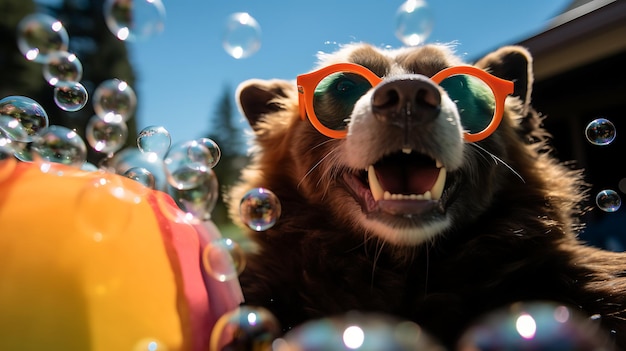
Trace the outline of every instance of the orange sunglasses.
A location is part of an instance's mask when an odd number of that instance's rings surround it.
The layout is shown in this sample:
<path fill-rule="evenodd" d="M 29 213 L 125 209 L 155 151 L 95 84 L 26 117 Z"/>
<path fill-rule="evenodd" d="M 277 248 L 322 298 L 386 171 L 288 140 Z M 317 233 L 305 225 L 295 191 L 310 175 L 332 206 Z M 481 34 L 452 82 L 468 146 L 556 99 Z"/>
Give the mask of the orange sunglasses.
<path fill-rule="evenodd" d="M 344 73 L 355 74 L 370 82 L 368 90 L 383 82 L 381 78 L 365 67 L 354 63 L 339 63 L 324 67 L 316 71 L 297 76 L 297 84 L 299 96 L 299 109 L 300 115 L 303 120 L 307 117 L 311 123 L 320 133 L 331 138 L 344 138 L 347 134 L 347 129 L 332 129 L 323 124 L 318 118 L 315 111 L 314 102 L 315 92 L 318 86 L 325 78 L 337 73 Z M 485 139 L 497 129 L 502 119 L 506 97 L 513 93 L 514 83 L 494 76 L 481 69 L 471 66 L 454 66 L 442 70 L 430 78 L 434 83 L 439 84 L 446 78 L 459 75 L 467 75 L 477 78 L 491 90 L 495 105 L 492 118 L 486 127 L 476 133 L 464 132 L 464 141 L 469 142 L 475 142 Z"/>

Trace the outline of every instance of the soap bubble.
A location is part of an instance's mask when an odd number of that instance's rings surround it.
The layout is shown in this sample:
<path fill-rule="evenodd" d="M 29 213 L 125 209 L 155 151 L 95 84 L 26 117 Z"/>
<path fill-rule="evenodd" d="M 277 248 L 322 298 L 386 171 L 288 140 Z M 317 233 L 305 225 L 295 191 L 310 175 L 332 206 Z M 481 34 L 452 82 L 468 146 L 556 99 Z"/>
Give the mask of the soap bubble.
<path fill-rule="evenodd" d="M 208 275 L 221 282 L 223 282 L 236 279 L 245 267 L 246 261 L 244 252 L 236 242 L 228 238 L 221 238 L 210 241 L 205 247 L 202 253 L 202 263 L 205 271 Z"/>
<path fill-rule="evenodd" d="M 505 308 L 494 311 L 481 318 L 464 333 L 460 340 L 458 351 L 504 350 L 612 350 L 609 334 L 601 329 L 599 322 L 579 314 L 577 310 L 564 305 L 550 302 L 520 302 Z"/>
<path fill-rule="evenodd" d="M 277 196 L 270 190 L 263 188 L 255 188 L 248 191 L 241 200 L 239 210 L 242 221 L 252 229 L 256 231 L 264 231 L 270 228 L 274 225 L 281 215 L 281 205 Z"/>
<path fill-rule="evenodd" d="M 19 23 L 17 29 L 17 40 L 18 46 L 22 54 L 29 60 L 44 64 L 48 59 L 49 54 L 56 51 L 66 51 L 69 43 L 69 37 L 66 30 L 60 21 L 46 14 L 40 13 L 25 16 Z"/>
<path fill-rule="evenodd" d="M 19 121 L 19 122 L 26 132 L 27 136 L 26 139 L 18 141 L 30 142 L 36 133 L 43 128 L 48 127 L 49 121 L 46 111 L 42 108 L 40 104 L 30 98 L 22 96 L 9 96 L 0 100 L 0 115 L 8 116 L 14 118 Z"/>
<path fill-rule="evenodd" d="M 75 54 L 64 51 L 54 51 L 49 54 L 46 62 L 43 67 L 43 73 L 44 77 L 49 84 L 53 86 L 60 82 L 77 82 L 82 79 L 83 69 L 82 63 Z"/>
<path fill-rule="evenodd" d="M 219 189 L 217 176 L 212 169 L 208 169 L 201 179 L 201 183 L 192 188 L 182 190 L 172 187 L 168 191 L 179 207 L 198 221 L 206 221 L 211 219 L 211 212 L 213 211 L 219 195 Z"/>
<path fill-rule="evenodd" d="M 135 92 L 126 82 L 118 79 L 111 79 L 101 82 L 96 88 L 93 95 L 93 107 L 95 112 L 99 117 L 108 122 L 115 122 L 126 121 L 132 116 L 135 111 L 137 101 Z"/>
<path fill-rule="evenodd" d="M 108 165 L 112 170 L 112 172 L 119 174 L 124 174 L 130 169 L 136 167 L 140 167 L 145 169 L 153 175 L 155 179 L 155 189 L 163 190 L 167 190 L 167 183 L 162 159 L 153 153 L 143 153 L 136 148 L 125 148 L 114 154 L 110 160 Z"/>
<path fill-rule="evenodd" d="M 273 351 L 304 351 L 385 350 L 406 351 L 421 350 L 444 351 L 443 347 L 437 343 L 415 323 L 376 313 L 349 312 L 343 315 L 309 321 L 289 331 L 282 339 L 275 339 Z"/>
<path fill-rule="evenodd" d="M 246 12 L 239 12 L 231 14 L 227 19 L 225 31 L 223 38 L 223 47 L 227 53 L 236 59 L 246 58 L 254 54 L 260 49 L 261 43 L 261 31 L 260 26 L 256 20 Z"/>
<path fill-rule="evenodd" d="M 88 98 L 88 94 L 86 89 L 80 82 L 59 82 L 55 85 L 54 92 L 54 100 L 57 106 L 63 110 L 73 112 L 80 110 L 86 105 Z"/>
<path fill-rule="evenodd" d="M 621 204 L 621 199 L 619 195 L 616 191 L 610 189 L 606 189 L 599 192 L 596 196 L 596 203 L 598 207 L 602 210 L 606 212 L 615 212 L 620 208 Z"/>
<path fill-rule="evenodd" d="M 209 153 L 209 157 L 206 161 L 208 166 L 211 168 L 215 167 L 218 163 L 221 157 L 221 150 L 218 145 L 215 141 L 209 138 L 202 138 L 197 141 L 208 149 Z"/>
<path fill-rule="evenodd" d="M 610 144 L 614 140 L 616 136 L 616 130 L 614 124 L 610 121 L 604 118 L 599 118 L 592 121 L 586 126 L 585 133 L 587 140 L 591 143 L 595 145 L 602 146 Z"/>
<path fill-rule="evenodd" d="M 235 350 L 270 350 L 273 341 L 280 333 L 280 326 L 275 316 L 268 310 L 261 307 L 245 306 L 241 306 L 229 312 L 219 318 L 211 332 L 210 343 L 210 351 Z"/>
<path fill-rule="evenodd" d="M 151 189 L 155 189 L 156 185 L 156 181 L 154 175 L 150 171 L 143 167 L 132 167 L 122 174 L 127 178 L 132 179 L 138 182 Z"/>
<path fill-rule="evenodd" d="M 194 140 L 177 143 L 173 145 L 166 154 L 163 160 L 165 173 L 168 181 L 171 186 L 179 190 L 186 190 L 194 188 L 205 182 L 207 178 L 212 177 L 211 170 L 207 162 L 211 157 L 209 150 L 203 145 Z"/>
<path fill-rule="evenodd" d="M 162 158 L 168 151 L 171 145 L 171 137 L 169 131 L 162 126 L 149 126 L 140 131 L 137 138 L 137 144 L 139 149 L 143 152 L 153 152 Z"/>
<path fill-rule="evenodd" d="M 404 45 L 411 46 L 415 46 L 424 43 L 431 33 L 433 26 L 433 18 L 430 9 L 425 1 L 421 0 L 406 0 L 398 9 L 396 13 L 396 29 L 395 34 L 397 38 L 401 40 Z"/>
<path fill-rule="evenodd" d="M 91 147 L 98 152 L 110 154 L 115 152 L 122 148 L 126 141 L 128 133 L 128 128 L 125 122 L 121 121 L 118 123 L 107 122 L 95 115 L 91 117 L 86 126 L 85 135 L 88 142 Z"/>
<path fill-rule="evenodd" d="M 56 125 L 52 125 L 39 131 L 32 143 L 32 150 L 43 159 L 51 162 L 58 163 L 80 167 L 86 161 L 87 155 L 87 149 L 85 144 L 81 137 L 74 131 L 65 127 Z"/>
<path fill-rule="evenodd" d="M 104 14 L 106 23 L 109 29 L 118 39 L 122 40 L 135 41 L 147 39 L 160 33 L 164 30 L 165 10 L 161 0 L 107 0 L 104 4 Z"/>

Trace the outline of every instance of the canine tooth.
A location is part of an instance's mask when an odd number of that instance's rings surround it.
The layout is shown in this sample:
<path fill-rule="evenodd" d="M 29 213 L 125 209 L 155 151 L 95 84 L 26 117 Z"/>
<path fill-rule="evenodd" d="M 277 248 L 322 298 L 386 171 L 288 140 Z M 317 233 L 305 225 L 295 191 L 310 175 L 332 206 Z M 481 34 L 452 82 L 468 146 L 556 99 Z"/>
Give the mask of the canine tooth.
<path fill-rule="evenodd" d="M 431 191 L 427 191 L 423 194 L 423 198 L 426 200 L 431 200 L 432 198 Z"/>
<path fill-rule="evenodd" d="M 370 190 L 372 194 L 375 201 L 377 201 L 383 198 L 384 194 L 383 190 L 376 176 L 375 171 L 373 165 L 370 165 L 368 169 L 368 179 L 370 187 Z"/>
<path fill-rule="evenodd" d="M 442 168 L 443 166 L 443 164 L 438 160 L 436 160 L 436 167 L 438 168 Z"/>
<path fill-rule="evenodd" d="M 445 183 L 446 177 L 446 171 L 444 167 L 440 168 L 439 174 L 436 181 L 434 185 L 430 191 L 432 201 L 433 200 L 439 200 L 441 197 Z"/>
<path fill-rule="evenodd" d="M 410 149 L 412 148 L 402 148 L 402 152 L 405 154 L 410 154 L 412 150 Z"/>

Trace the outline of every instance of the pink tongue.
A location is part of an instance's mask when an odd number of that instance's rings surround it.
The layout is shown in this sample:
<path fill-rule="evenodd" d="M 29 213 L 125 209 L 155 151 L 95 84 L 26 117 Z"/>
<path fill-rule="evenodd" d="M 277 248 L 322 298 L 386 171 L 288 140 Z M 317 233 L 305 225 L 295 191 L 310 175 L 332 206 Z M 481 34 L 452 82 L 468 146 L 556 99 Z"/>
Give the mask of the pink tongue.
<path fill-rule="evenodd" d="M 384 191 L 387 191 L 392 194 L 403 194 L 407 195 L 414 194 L 422 194 L 431 189 L 435 183 L 439 173 L 439 169 L 433 166 L 416 165 L 408 164 L 387 163 L 382 165 L 375 165 L 375 171 L 376 175 Z"/>

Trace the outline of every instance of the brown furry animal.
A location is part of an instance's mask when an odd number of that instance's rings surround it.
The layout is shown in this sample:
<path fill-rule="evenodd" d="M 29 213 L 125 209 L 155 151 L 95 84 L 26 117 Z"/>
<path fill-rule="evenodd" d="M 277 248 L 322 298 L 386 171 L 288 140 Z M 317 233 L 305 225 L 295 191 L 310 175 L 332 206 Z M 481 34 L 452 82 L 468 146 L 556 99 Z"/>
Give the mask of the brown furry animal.
<path fill-rule="evenodd" d="M 319 84 L 314 93 L 314 115 L 325 126 L 346 134 L 336 139 L 323 134 L 307 118 L 301 118 L 298 88 L 294 82 L 252 80 L 242 83 L 237 91 L 241 109 L 254 129 L 254 159 L 242 174 L 241 182 L 230 191 L 232 217 L 238 222 L 238 202 L 245 191 L 257 186 L 273 190 L 282 202 L 283 215 L 274 227 L 264 232 L 249 232 L 259 251 L 249 255 L 247 267 L 240 278 L 247 304 L 266 306 L 278 317 L 285 330 L 311 319 L 338 314 L 351 310 L 377 311 L 413 320 L 451 347 L 462 332 L 477 316 L 517 301 L 550 300 L 575 306 L 588 315 L 600 315 L 602 325 L 613 332 L 618 345 L 626 349 L 626 256 L 586 246 L 576 238 L 582 226 L 578 221 L 585 189 L 580 172 L 560 164 L 551 154 L 539 115 L 530 106 L 532 75 L 531 55 L 522 47 L 503 47 L 480 60 L 473 66 L 514 83 L 514 92 L 506 98 L 502 121 L 494 133 L 479 141 L 468 142 L 464 133 L 474 121 L 464 114 L 484 114 L 493 103 L 483 99 L 481 89 L 469 83 L 462 90 L 428 79 L 444 69 L 465 64 L 444 44 L 390 50 L 356 43 L 320 57 L 319 68 L 346 62 L 362 65 L 382 80 L 373 87 L 353 72 L 335 75 Z"/>

